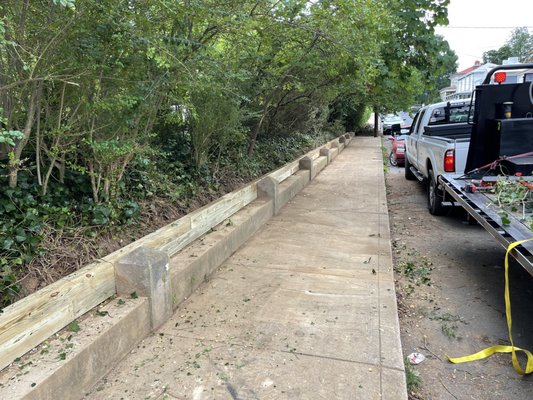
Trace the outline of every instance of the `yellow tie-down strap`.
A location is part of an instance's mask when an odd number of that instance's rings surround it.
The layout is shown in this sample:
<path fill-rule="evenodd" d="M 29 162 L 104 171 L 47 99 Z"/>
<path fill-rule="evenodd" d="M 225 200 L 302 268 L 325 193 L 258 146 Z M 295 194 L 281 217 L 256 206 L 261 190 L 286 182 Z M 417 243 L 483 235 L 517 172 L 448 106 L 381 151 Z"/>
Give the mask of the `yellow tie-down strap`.
<path fill-rule="evenodd" d="M 473 361 L 483 359 L 492 355 L 495 353 L 512 353 L 512 361 L 514 368 L 518 374 L 523 375 L 533 373 L 533 355 L 530 351 L 523 349 L 514 346 L 512 335 L 512 320 L 508 273 L 509 267 L 509 253 L 516 247 L 526 242 L 533 240 L 533 238 L 511 243 L 507 249 L 505 257 L 505 297 L 506 317 L 507 321 L 509 338 L 511 346 L 493 346 L 485 349 L 474 354 L 462 357 L 452 358 L 448 357 L 448 360 L 453 363 L 460 363 Z M 522 369 L 516 354 L 518 352 L 523 352 L 527 357 L 526 369 Z"/>

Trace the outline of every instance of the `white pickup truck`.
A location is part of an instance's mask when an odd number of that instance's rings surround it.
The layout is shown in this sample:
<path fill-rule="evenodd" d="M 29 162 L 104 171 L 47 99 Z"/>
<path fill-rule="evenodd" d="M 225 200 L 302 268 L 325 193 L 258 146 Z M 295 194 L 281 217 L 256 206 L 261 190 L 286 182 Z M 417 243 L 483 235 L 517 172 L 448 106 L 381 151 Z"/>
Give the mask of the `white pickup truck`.
<path fill-rule="evenodd" d="M 427 184 L 428 208 L 431 214 L 437 215 L 443 213 L 443 204 L 446 192 L 440 187 L 438 177 L 445 173 L 463 174 L 465 168 L 471 133 L 471 126 L 468 122 L 470 103 L 469 99 L 432 104 L 421 108 L 414 118 L 409 134 L 406 138 L 405 155 L 405 179 L 412 180 L 416 179 Z"/>

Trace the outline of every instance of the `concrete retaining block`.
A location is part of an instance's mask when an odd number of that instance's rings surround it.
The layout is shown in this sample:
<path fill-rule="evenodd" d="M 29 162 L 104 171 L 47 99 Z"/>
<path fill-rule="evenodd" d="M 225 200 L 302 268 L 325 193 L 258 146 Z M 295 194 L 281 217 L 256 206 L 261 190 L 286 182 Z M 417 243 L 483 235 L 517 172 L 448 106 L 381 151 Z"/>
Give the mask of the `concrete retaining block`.
<path fill-rule="evenodd" d="M 312 170 L 312 174 L 311 179 L 314 179 L 327 165 L 327 157 L 321 156 L 314 161 L 314 166 Z"/>
<path fill-rule="evenodd" d="M 326 164 L 329 164 L 331 162 L 330 155 L 330 149 L 326 148 L 321 148 L 320 151 L 320 156 L 326 157 Z"/>
<path fill-rule="evenodd" d="M 339 152 L 339 151 L 338 147 L 334 147 L 330 149 L 330 160 L 332 161 L 338 156 Z"/>
<path fill-rule="evenodd" d="M 302 170 L 307 171 L 310 180 L 312 179 L 313 169 L 313 160 L 310 156 L 305 156 L 299 160 L 299 166 L 300 170 Z"/>
<path fill-rule="evenodd" d="M 134 292 L 139 296 L 147 297 L 150 301 L 152 328 L 156 329 L 172 316 L 172 297 L 169 270 L 169 258 L 167 253 L 154 249 L 148 248 L 143 246 L 138 248 L 121 258 L 117 263 L 115 267 L 115 273 L 116 291 L 119 296 L 127 296 Z"/>
<path fill-rule="evenodd" d="M 170 271 L 173 303 L 174 309 L 184 300 L 191 295 L 202 282 L 206 281 L 211 274 L 264 224 L 272 217 L 274 210 L 272 200 L 257 200 L 234 215 L 226 222 L 217 226 L 213 232 L 206 235 L 201 240 L 194 243 L 172 258 L 170 262 Z"/>
<path fill-rule="evenodd" d="M 277 214 L 279 210 L 278 202 L 279 182 L 275 179 L 269 176 L 267 176 L 261 180 L 257 183 L 258 193 L 258 199 L 272 199 L 273 203 L 274 214 Z"/>
<path fill-rule="evenodd" d="M 306 170 L 300 170 L 295 174 L 288 178 L 280 184 L 279 189 L 278 196 L 278 204 L 280 208 L 284 206 L 289 201 L 301 190 L 309 183 L 310 179 L 310 172 Z"/>

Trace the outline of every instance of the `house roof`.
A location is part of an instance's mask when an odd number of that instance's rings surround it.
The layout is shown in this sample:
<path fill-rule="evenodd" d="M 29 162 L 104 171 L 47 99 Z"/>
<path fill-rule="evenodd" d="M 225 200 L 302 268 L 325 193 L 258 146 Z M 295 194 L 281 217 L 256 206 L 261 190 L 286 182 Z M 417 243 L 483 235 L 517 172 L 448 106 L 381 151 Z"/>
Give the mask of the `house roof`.
<path fill-rule="evenodd" d="M 475 70 L 481 66 L 481 64 L 477 64 L 461 71 L 459 71 L 455 74 L 460 75 L 465 75 Z"/>

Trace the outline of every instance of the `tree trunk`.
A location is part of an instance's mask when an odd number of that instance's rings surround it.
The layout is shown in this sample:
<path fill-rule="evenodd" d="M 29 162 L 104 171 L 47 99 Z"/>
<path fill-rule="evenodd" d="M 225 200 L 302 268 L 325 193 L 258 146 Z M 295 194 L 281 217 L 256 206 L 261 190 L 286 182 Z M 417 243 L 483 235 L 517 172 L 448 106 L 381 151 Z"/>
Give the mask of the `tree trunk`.
<path fill-rule="evenodd" d="M 262 115 L 256 126 L 249 139 L 249 143 L 247 151 L 248 156 L 252 156 L 254 148 L 258 135 L 260 132 L 265 119 L 268 113 L 271 100 L 270 98 L 269 100 L 264 107 Z"/>
<path fill-rule="evenodd" d="M 378 136 L 379 128 L 379 114 L 376 108 L 374 108 L 374 137 L 376 137 Z"/>
<path fill-rule="evenodd" d="M 93 199 L 95 203 L 99 203 L 99 188 L 100 184 L 99 179 L 97 179 L 93 163 L 94 162 L 90 161 L 88 163 L 88 167 L 91 184 L 92 191 L 93 195 Z"/>
<path fill-rule="evenodd" d="M 40 131 L 41 115 L 41 106 L 39 105 L 37 121 L 36 134 L 35 156 L 36 158 L 36 170 L 38 181 L 39 186 L 42 186 L 43 182 L 42 180 L 41 165 L 41 136 Z"/>
<path fill-rule="evenodd" d="M 9 187 L 13 188 L 17 186 L 18 172 L 20 168 L 22 152 L 29 140 L 35 119 L 35 116 L 37 108 L 37 104 L 40 99 L 40 87 L 34 87 L 29 102 L 28 112 L 22 138 L 16 145 L 13 151 L 10 155 L 9 164 Z"/>

